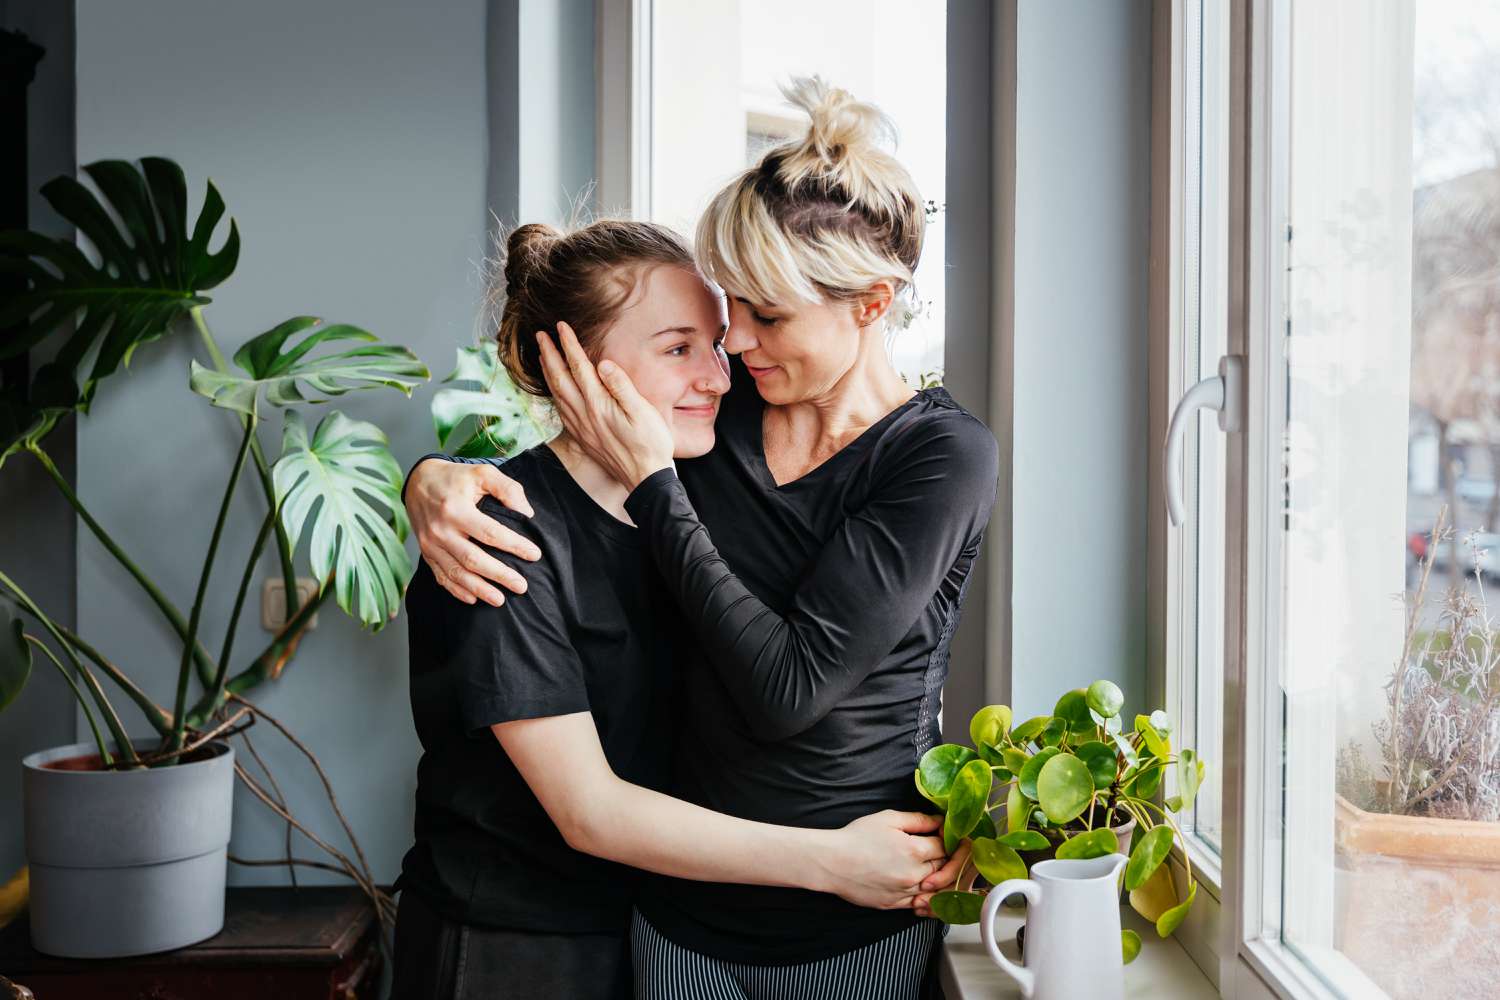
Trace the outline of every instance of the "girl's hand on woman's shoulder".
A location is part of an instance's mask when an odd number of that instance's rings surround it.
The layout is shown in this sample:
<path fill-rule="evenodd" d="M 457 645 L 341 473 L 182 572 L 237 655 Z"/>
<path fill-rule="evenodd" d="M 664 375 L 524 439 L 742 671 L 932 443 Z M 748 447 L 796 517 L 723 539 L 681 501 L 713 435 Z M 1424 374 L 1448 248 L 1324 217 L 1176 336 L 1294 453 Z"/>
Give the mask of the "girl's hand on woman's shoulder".
<path fill-rule="evenodd" d="M 885 810 L 856 819 L 839 830 L 831 831 L 832 847 L 824 863 L 825 884 L 822 888 L 858 905 L 880 909 L 899 909 L 912 907 L 923 880 L 941 870 L 946 856 L 940 834 L 943 818 L 920 813 Z"/>
<path fill-rule="evenodd" d="M 482 497 L 493 496 L 510 509 L 531 517 L 533 512 L 520 485 L 491 464 L 464 464 L 429 458 L 412 470 L 403 500 L 421 551 L 439 584 L 460 601 L 471 605 L 480 600 L 497 607 L 504 603 L 504 595 L 487 581 L 493 581 L 516 595 L 526 592 L 524 577 L 483 549 L 481 544 L 529 561 L 538 560 L 542 554 L 534 542 L 480 511 L 477 506 Z"/>

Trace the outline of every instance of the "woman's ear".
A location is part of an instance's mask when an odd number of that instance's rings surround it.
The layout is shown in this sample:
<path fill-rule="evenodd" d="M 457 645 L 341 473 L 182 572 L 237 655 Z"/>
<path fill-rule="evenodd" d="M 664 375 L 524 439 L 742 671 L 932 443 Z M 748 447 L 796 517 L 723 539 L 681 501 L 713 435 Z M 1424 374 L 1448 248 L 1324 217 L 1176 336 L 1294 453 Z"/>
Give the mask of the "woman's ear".
<path fill-rule="evenodd" d="M 885 316 L 894 301 L 895 291 L 893 283 L 887 280 L 881 280 L 872 285 L 856 300 L 857 308 L 857 322 L 860 327 L 867 327 L 877 322 Z"/>

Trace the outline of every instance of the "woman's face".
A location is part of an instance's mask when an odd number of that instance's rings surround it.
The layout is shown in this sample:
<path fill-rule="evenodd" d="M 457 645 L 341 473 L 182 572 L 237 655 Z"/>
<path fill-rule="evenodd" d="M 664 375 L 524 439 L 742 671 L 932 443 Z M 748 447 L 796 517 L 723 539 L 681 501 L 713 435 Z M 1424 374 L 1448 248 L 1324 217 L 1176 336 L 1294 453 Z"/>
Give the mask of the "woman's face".
<path fill-rule="evenodd" d="M 864 312 L 860 302 L 824 302 L 783 307 L 751 303 L 743 298 L 733 297 L 730 306 L 730 327 L 724 343 L 727 351 L 740 355 L 763 398 L 770 404 L 787 404 L 823 397 L 831 393 L 857 362 L 866 328 L 860 324 Z"/>
<path fill-rule="evenodd" d="M 674 436 L 675 458 L 692 458 L 709 452 L 715 442 L 714 425 L 721 397 L 730 387 L 727 361 L 720 345 L 728 322 L 723 297 L 715 293 L 694 270 L 660 264 L 641 275 L 634 293 L 604 337 L 596 363 L 608 358 L 622 367 L 642 396 L 660 412 Z"/>

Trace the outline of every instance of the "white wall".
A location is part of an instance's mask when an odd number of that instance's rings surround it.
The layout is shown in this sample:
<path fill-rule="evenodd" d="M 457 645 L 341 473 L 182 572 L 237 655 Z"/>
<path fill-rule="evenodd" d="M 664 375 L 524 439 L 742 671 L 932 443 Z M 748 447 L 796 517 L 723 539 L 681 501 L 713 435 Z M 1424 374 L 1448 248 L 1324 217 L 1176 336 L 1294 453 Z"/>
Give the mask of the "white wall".
<path fill-rule="evenodd" d="M 243 249 L 238 270 L 206 312 L 227 351 L 292 314 L 307 313 L 362 325 L 382 338 L 414 348 L 439 379 L 451 369 L 455 346 L 470 340 L 478 295 L 473 265 L 484 245 L 486 182 L 486 14 L 483 0 L 426 5 L 270 0 L 245 5 L 163 0 L 147 5 L 80 0 L 77 13 L 77 150 L 79 162 L 157 154 L 177 159 L 188 173 L 194 215 L 210 175 L 242 229 Z M 185 388 L 189 359 L 203 355 L 191 338 L 179 336 L 141 350 L 129 372 L 104 385 L 93 413 L 79 424 L 78 490 L 125 547 L 182 607 L 188 607 L 234 445 L 233 422 Z M 366 636 L 330 603 L 282 679 L 254 694 L 320 753 L 379 879 L 392 880 L 409 841 L 417 745 L 407 704 L 405 621 Z M 77 588 L 80 631 L 122 660 L 161 699 L 169 702 L 178 651 L 153 611 L 93 539 L 80 531 Z M 393 391 L 347 396 L 338 408 L 384 427 L 403 465 L 432 446 L 428 387 L 409 402 Z M 214 649 L 261 508 L 254 487 L 241 487 L 204 625 Z M 336 829 L 316 790 L 316 779 L 272 733 L 255 733 L 300 813 L 329 835 Z M 253 857 L 275 856 L 282 831 L 261 804 L 239 794 L 232 852 Z M 233 882 L 281 881 L 284 872 L 230 867 Z M 251 620 L 237 643 L 241 658 L 263 643 L 266 634 Z M 271 418 L 261 436 L 271 455 L 279 454 L 280 418 Z"/>

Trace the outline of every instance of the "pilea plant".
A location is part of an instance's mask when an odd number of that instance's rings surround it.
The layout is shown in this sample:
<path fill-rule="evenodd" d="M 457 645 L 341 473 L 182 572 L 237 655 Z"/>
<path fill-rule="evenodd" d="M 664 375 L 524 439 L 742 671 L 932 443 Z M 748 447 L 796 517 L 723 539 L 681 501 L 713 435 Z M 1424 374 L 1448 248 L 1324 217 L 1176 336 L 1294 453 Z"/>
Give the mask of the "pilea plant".
<path fill-rule="evenodd" d="M 1128 732 L 1121 714 L 1125 699 L 1118 685 L 1104 679 L 1063 694 L 1051 712 L 1012 726 L 1012 710 L 1006 705 L 989 705 L 975 714 L 970 725 L 971 746 L 944 743 L 925 752 L 914 775 L 919 792 L 945 813 L 943 837 L 950 852 L 969 839 L 971 849 L 954 889 L 934 895 L 932 911 L 947 923 L 977 923 L 987 890 L 976 886 L 980 877 L 992 887 L 1007 879 L 1026 877 L 1031 864 L 1049 857 L 1084 859 L 1130 850 L 1123 878 L 1133 908 L 1152 922 L 1163 939 L 1180 926 L 1196 895 L 1197 885 L 1184 852 L 1186 886 L 1179 894 L 1165 861 L 1180 830 L 1172 817 L 1189 807 L 1204 778 L 1204 764 L 1192 749 L 1172 747 L 1170 719 L 1161 711 L 1136 716 Z M 1139 936 L 1126 928 L 1122 945 L 1127 963 L 1140 951 Z M 1163 776 L 1169 769 L 1175 772 L 1175 794 L 1158 803 Z"/>

